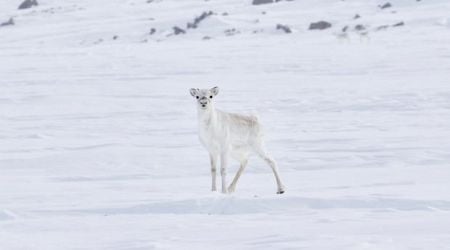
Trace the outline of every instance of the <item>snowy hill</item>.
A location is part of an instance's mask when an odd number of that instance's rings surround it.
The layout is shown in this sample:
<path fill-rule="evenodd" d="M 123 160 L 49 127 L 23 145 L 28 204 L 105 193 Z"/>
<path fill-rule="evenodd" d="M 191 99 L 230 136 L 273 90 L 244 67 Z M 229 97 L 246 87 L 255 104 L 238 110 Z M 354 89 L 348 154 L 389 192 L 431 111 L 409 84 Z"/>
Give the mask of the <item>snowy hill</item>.
<path fill-rule="evenodd" d="M 284 1 L 253 6 L 251 0 L 155 0 L 150 2 L 138 0 L 39 0 L 39 5 L 18 11 L 19 1 L 0 1 L 0 55 L 0 249 L 365 249 L 449 249 L 450 243 L 450 86 L 450 2 L 442 0 L 391 0 L 389 8 L 381 8 L 387 1 L 328 0 L 306 1 Z M 268 149 L 277 161 L 288 192 L 276 196 L 275 184 L 269 168 L 255 157 L 251 159 L 234 193 L 226 195 L 210 192 L 210 168 L 207 154 L 198 141 L 196 108 L 188 89 L 217 86 L 221 89 L 216 101 L 220 109 L 243 113 L 258 113 L 266 131 Z M 309 30 L 310 23 L 328 21 L 332 27 L 322 30 Z M 239 165 L 232 161 L 227 179 L 232 179 Z M 175 34 L 174 27 L 182 28 L 185 33 Z M 289 27 L 290 34 L 276 26 Z"/>
<path fill-rule="evenodd" d="M 424 1 L 402 0 L 391 1 L 391 8 L 381 8 L 385 2 L 376 0 L 368 1 L 349 1 L 323 0 L 313 4 L 308 1 L 283 1 L 271 4 L 252 5 L 250 1 L 243 0 L 187 1 L 163 0 L 148 1 L 112 1 L 108 0 L 90 1 L 64 1 L 49 0 L 40 2 L 38 7 L 15 11 L 17 3 L 13 1 L 2 3 L 0 16 L 6 21 L 8 17 L 13 17 L 16 23 L 14 30 L 1 32 L 6 34 L 5 42 L 20 41 L 26 40 L 31 43 L 73 46 L 112 43 L 159 41 L 174 39 L 173 27 L 179 27 L 186 32 L 185 36 L 176 38 L 198 40 L 203 38 L 220 39 L 226 36 L 240 35 L 257 39 L 264 35 L 272 35 L 284 32 L 276 29 L 277 24 L 288 25 L 297 36 L 305 35 L 311 22 L 325 20 L 332 24 L 330 31 L 339 31 L 348 25 L 350 33 L 359 24 L 369 31 L 392 30 L 395 24 L 405 23 L 412 31 L 449 26 L 448 3 L 444 1 Z M 195 18 L 206 12 L 211 14 L 194 22 Z M 194 27 L 187 25 L 196 23 Z"/>

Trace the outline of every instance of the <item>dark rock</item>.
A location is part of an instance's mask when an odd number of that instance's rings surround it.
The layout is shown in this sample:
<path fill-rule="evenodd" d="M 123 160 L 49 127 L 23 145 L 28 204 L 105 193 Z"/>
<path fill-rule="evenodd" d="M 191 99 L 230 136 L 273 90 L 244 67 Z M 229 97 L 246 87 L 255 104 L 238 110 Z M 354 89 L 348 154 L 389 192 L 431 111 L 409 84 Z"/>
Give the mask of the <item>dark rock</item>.
<path fill-rule="evenodd" d="M 358 14 L 357 14 L 352 18 L 354 19 L 358 19 L 362 17 Z"/>
<path fill-rule="evenodd" d="M 332 25 L 331 23 L 324 21 L 318 21 L 320 22 L 315 22 L 310 24 L 309 29 L 310 30 L 323 30 L 331 27 Z"/>
<path fill-rule="evenodd" d="M 358 33 L 361 37 L 365 37 L 368 38 L 369 32 L 367 31 L 361 31 L 363 32 L 358 32 Z"/>
<path fill-rule="evenodd" d="M 120 36 L 114 35 L 113 38 L 113 40 L 117 40 L 119 37 Z"/>
<path fill-rule="evenodd" d="M 398 27 L 406 25 L 405 24 L 403 21 L 401 22 L 399 22 L 391 26 L 394 27 Z"/>
<path fill-rule="evenodd" d="M 380 6 L 379 7 L 379 8 L 384 9 L 392 7 L 392 4 L 388 2 Z"/>
<path fill-rule="evenodd" d="M 276 1 L 272 0 L 253 0 L 252 5 L 257 5 L 266 4 L 273 3 Z"/>
<path fill-rule="evenodd" d="M 188 23 L 187 26 L 188 30 L 190 28 L 196 29 L 194 28 L 197 28 L 200 23 L 208 17 L 214 14 L 212 11 L 207 11 L 209 12 L 203 12 L 200 16 L 196 17 L 192 23 Z"/>
<path fill-rule="evenodd" d="M 30 8 L 34 6 L 38 6 L 38 4 L 37 0 L 26 0 L 20 4 L 18 8 L 19 9 L 25 9 Z"/>
<path fill-rule="evenodd" d="M 348 25 L 345 26 L 340 30 L 345 33 L 346 31 L 347 33 L 348 28 L 349 28 Z"/>
<path fill-rule="evenodd" d="M 178 27 L 179 26 L 174 26 L 173 29 L 175 35 L 184 34 L 187 32 L 185 30 Z"/>
<path fill-rule="evenodd" d="M 359 31 L 366 30 L 366 27 L 364 25 L 360 24 L 356 25 L 354 28 L 354 30 Z"/>
<path fill-rule="evenodd" d="M 280 24 L 277 24 L 276 28 L 277 30 L 281 30 L 285 32 L 286 33 L 292 33 L 292 31 L 289 26 Z"/>
<path fill-rule="evenodd" d="M 234 28 L 230 29 L 228 29 L 224 31 L 225 35 L 227 36 L 231 36 L 239 33 L 239 31 Z"/>
<path fill-rule="evenodd" d="M 11 17 L 8 21 L 1 23 L 0 26 L 8 26 L 16 24 L 14 23 L 14 19 Z"/>
<path fill-rule="evenodd" d="M 210 40 L 213 39 L 209 36 L 205 36 L 201 39 L 204 40 Z"/>
<path fill-rule="evenodd" d="M 150 35 L 152 35 L 156 33 L 156 29 L 155 28 L 151 28 L 149 34 Z"/>
<path fill-rule="evenodd" d="M 224 12 L 223 11 L 222 16 L 228 16 L 229 15 L 228 12 Z"/>
<path fill-rule="evenodd" d="M 389 28 L 389 26 L 387 25 L 383 25 L 379 26 L 375 29 L 378 31 L 384 30 Z"/>

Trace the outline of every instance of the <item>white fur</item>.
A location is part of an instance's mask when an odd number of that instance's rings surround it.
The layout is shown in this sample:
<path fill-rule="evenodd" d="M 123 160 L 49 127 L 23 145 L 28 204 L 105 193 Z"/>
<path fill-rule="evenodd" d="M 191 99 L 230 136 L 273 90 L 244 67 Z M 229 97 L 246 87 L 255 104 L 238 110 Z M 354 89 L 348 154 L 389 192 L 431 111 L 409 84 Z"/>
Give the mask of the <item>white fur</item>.
<path fill-rule="evenodd" d="M 210 89 L 191 89 L 190 93 L 197 100 L 197 104 L 199 124 L 199 137 L 201 142 L 209 153 L 210 157 L 212 180 L 212 191 L 216 191 L 216 163 L 220 158 L 220 170 L 222 181 L 222 193 L 232 192 L 234 191 L 238 180 L 244 169 L 247 164 L 250 153 L 254 152 L 270 165 L 274 173 L 277 185 L 277 193 L 284 193 L 284 187 L 280 179 L 277 166 L 274 160 L 266 153 L 264 148 L 261 127 L 257 117 L 255 116 L 247 116 L 224 112 L 216 109 L 213 102 L 219 91 L 218 87 Z M 240 168 L 227 190 L 226 183 L 227 165 L 230 157 L 240 162 Z"/>

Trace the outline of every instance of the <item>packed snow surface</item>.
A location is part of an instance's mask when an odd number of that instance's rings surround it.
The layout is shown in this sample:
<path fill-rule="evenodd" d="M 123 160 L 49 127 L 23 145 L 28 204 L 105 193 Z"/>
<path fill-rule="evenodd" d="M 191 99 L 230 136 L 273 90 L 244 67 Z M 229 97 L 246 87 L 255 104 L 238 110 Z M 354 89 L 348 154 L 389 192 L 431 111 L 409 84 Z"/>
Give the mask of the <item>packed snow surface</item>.
<path fill-rule="evenodd" d="M 450 2 L 446 0 L 392 0 L 390 8 L 380 9 L 386 1 L 333 0 L 287 1 L 255 6 L 248 0 L 151 0 L 39 0 L 39 6 L 24 10 L 16 10 L 21 1 L 0 1 L 0 24 L 13 18 L 15 24 L 0 26 L 0 249 L 13 250 L 109 249 L 259 249 L 450 249 Z M 255 156 L 251 159 L 234 193 L 226 195 L 210 192 L 210 169 L 208 155 L 198 141 L 196 107 L 188 88 L 208 88 L 220 86 L 215 105 L 223 110 L 240 113 L 258 113 L 265 130 L 268 151 L 277 160 L 286 189 L 286 194 L 277 196 L 274 178 L 268 166 Z M 322 20 L 330 22 L 333 27 L 320 31 L 308 31 L 309 23 Z M 186 25 L 208 11 L 214 12 L 200 21 L 195 29 Z M 227 175 L 230 182 L 239 165 L 232 161 Z M 289 26 L 293 33 L 275 29 L 278 24 Z M 185 30 L 185 34 L 174 35 L 174 26 Z M 345 36 L 340 31 L 347 25 Z"/>

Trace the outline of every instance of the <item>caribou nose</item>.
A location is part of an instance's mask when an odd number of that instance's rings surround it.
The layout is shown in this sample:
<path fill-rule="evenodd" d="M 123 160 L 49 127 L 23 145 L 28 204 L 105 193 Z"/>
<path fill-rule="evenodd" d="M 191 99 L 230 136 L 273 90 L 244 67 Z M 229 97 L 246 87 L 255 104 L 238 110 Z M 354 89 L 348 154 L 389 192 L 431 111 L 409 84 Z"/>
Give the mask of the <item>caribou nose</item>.
<path fill-rule="evenodd" d="M 208 103 L 206 99 L 202 98 L 199 103 L 201 103 L 199 104 L 203 107 L 206 107 L 207 103 Z"/>

